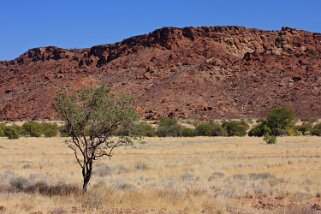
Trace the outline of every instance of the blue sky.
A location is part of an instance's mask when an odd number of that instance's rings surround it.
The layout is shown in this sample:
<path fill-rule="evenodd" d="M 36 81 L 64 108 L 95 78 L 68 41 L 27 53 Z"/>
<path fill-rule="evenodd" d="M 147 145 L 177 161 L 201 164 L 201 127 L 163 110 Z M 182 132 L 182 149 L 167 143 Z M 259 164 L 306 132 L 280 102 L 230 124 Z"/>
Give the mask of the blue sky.
<path fill-rule="evenodd" d="M 266 29 L 279 29 L 283 26 L 290 26 L 316 32 L 321 32 L 321 0 L 193 0 L 113 0 L 0 0 L 0 60 L 9 60 L 17 57 L 24 52 L 31 48 L 36 47 L 53 45 L 65 48 L 77 48 L 88 47 L 98 44 L 113 43 L 128 37 L 149 32 L 164 26 L 175 26 L 179 27 L 188 26 L 236 25 Z"/>

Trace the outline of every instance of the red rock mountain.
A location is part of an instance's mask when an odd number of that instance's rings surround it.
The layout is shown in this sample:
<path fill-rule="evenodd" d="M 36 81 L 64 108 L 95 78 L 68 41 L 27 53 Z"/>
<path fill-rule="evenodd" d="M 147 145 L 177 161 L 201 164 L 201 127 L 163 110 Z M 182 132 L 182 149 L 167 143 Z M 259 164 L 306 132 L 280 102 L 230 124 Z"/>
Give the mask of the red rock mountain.
<path fill-rule="evenodd" d="M 257 117 L 264 115 L 269 107 L 278 105 L 291 106 L 300 117 L 321 117 L 321 34 L 285 27 L 278 31 L 265 31 L 234 26 L 225 27 L 189 27 L 183 28 L 165 27 L 148 34 L 133 37 L 114 44 L 100 45 L 85 49 L 64 49 L 56 47 L 44 47 L 31 49 L 14 60 L 0 62 L 0 120 L 45 119 L 54 119 L 55 115 L 51 105 L 52 98 L 59 89 L 76 90 L 85 86 L 94 85 L 104 82 L 108 84 L 112 92 L 132 94 L 136 99 L 138 111 L 147 119 L 154 119 L 160 116 L 166 116 L 180 118 L 228 118 Z"/>

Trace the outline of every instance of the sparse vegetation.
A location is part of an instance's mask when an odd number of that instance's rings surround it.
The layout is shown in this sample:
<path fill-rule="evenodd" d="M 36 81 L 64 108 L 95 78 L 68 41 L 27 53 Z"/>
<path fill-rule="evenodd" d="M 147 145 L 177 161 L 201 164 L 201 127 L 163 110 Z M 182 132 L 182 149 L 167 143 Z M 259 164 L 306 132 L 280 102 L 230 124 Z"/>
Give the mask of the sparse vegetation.
<path fill-rule="evenodd" d="M 227 134 L 226 128 L 225 130 L 220 124 L 213 121 L 205 122 L 207 121 L 202 121 L 196 125 L 196 135 L 199 136 L 226 136 Z"/>
<path fill-rule="evenodd" d="M 314 127 L 313 127 L 311 131 L 311 135 L 320 136 L 321 136 L 321 123 L 316 124 Z"/>
<path fill-rule="evenodd" d="M 161 119 L 160 119 L 158 123 L 158 127 L 156 133 L 157 136 L 162 137 L 167 137 L 169 136 L 174 137 L 178 137 L 182 135 L 182 129 L 181 125 L 178 124 L 177 120 L 173 119 L 165 118 Z"/>
<path fill-rule="evenodd" d="M 320 176 L 320 155 L 318 149 L 319 139 L 315 137 L 300 136 L 298 137 L 279 137 L 277 145 L 273 146 L 262 145 L 261 139 L 246 137 L 232 137 L 156 138 L 146 138 L 148 144 L 142 146 L 135 141 L 133 146 L 124 147 L 117 150 L 117 156 L 110 161 L 106 159 L 101 159 L 97 162 L 88 192 L 83 196 L 81 189 L 82 183 L 78 173 L 79 167 L 73 157 L 73 151 L 63 145 L 64 138 L 23 138 L 15 140 L 1 139 L 0 146 L 0 168 L 4 170 L 0 171 L 0 200 L 8 213 L 32 213 L 40 211 L 44 213 L 49 213 L 54 210 L 64 210 L 68 212 L 97 213 L 113 211 L 122 212 L 132 211 L 138 213 L 144 211 L 153 213 L 166 208 L 167 212 L 176 213 L 182 210 L 187 213 L 213 213 L 217 210 L 228 213 L 235 210 L 245 213 L 256 213 L 269 212 L 278 213 L 279 209 L 278 204 L 282 203 L 282 211 L 289 206 L 305 204 L 312 205 L 319 202 L 320 184 L 319 179 L 312 179 Z M 261 201 L 271 204 L 268 210 L 263 206 L 257 206 Z M 23 150 L 16 149 L 27 143 Z M 9 156 L 15 157 L 7 162 Z M 23 168 L 28 163 L 31 167 Z"/>
<path fill-rule="evenodd" d="M 38 137 L 42 136 L 43 132 L 43 128 L 41 124 L 41 123 L 36 122 L 32 121 L 28 122 L 25 122 L 22 126 L 22 134 L 27 137 Z"/>
<path fill-rule="evenodd" d="M 311 133 L 312 127 L 313 129 L 313 124 L 310 122 L 303 122 L 302 124 L 295 127 L 295 130 L 302 135 L 310 135 Z"/>
<path fill-rule="evenodd" d="M 4 129 L 4 134 L 7 138 L 8 136 L 8 139 L 18 139 L 20 136 L 20 129 L 19 127 L 15 125 L 10 125 L 12 126 L 5 126 Z"/>
<path fill-rule="evenodd" d="M 247 133 L 248 128 L 249 130 L 249 125 L 243 120 L 239 121 L 224 121 L 222 122 L 222 126 L 226 131 L 228 136 L 245 136 Z"/>
<path fill-rule="evenodd" d="M 268 144 L 276 144 L 277 143 L 277 139 L 276 136 L 272 135 L 266 134 L 263 139 L 264 139 L 264 141 Z"/>

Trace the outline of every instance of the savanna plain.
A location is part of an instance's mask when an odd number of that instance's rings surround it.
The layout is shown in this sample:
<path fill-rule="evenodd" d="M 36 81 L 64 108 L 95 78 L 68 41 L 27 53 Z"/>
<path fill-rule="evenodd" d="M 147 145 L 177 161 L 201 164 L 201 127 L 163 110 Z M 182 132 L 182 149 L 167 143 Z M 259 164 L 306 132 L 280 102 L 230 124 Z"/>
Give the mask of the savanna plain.
<path fill-rule="evenodd" d="M 113 157 L 100 159 L 95 162 L 94 171 L 88 193 L 83 194 L 81 190 L 82 180 L 81 170 L 74 157 L 72 152 L 63 142 L 67 139 L 62 137 L 46 138 L 22 138 L 14 140 L 0 138 L 0 213 L 32 213 L 36 214 L 49 213 L 55 214 L 68 213 L 214 213 L 321 213 L 321 138 L 309 136 L 296 137 L 278 137 L 278 143 L 273 145 L 265 144 L 262 138 L 254 137 L 186 137 L 176 138 L 172 137 L 160 138 L 154 137 L 150 138 L 136 139 L 134 144 L 115 150 Z"/>

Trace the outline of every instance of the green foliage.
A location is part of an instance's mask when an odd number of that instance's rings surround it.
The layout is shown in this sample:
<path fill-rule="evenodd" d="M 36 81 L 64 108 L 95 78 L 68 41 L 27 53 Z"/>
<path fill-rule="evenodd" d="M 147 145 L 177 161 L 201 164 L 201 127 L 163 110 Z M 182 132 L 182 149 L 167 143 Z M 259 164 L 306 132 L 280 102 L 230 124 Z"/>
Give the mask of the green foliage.
<path fill-rule="evenodd" d="M 160 119 L 156 133 L 157 136 L 162 137 L 172 136 L 173 137 L 177 137 L 181 136 L 182 132 L 181 134 L 182 129 L 181 125 L 179 125 L 175 119 L 163 118 L 164 119 Z"/>
<path fill-rule="evenodd" d="M 65 125 L 61 126 L 57 129 L 59 129 L 60 136 L 63 137 L 69 137 L 70 135 L 68 133 Z"/>
<path fill-rule="evenodd" d="M 226 130 L 219 124 L 213 121 L 206 122 L 205 121 L 198 123 L 196 126 L 196 135 L 199 136 L 226 136 L 227 134 Z"/>
<path fill-rule="evenodd" d="M 223 121 L 222 123 L 222 127 L 225 128 L 226 131 L 228 136 L 245 136 L 247 133 L 248 128 L 249 130 L 249 125 L 243 120 L 239 121 Z"/>
<path fill-rule="evenodd" d="M 54 137 L 58 135 L 58 125 L 55 123 L 41 123 L 44 136 L 47 137 Z"/>
<path fill-rule="evenodd" d="M 293 112 L 290 108 L 282 107 L 276 107 L 269 110 L 266 122 L 269 127 L 270 127 L 272 134 L 276 136 L 289 134 L 289 130 L 294 129 L 295 124 L 296 120 L 295 116 Z"/>
<path fill-rule="evenodd" d="M 12 126 L 5 126 L 4 130 L 4 134 L 7 138 L 8 136 L 8 139 L 18 139 L 20 136 L 19 131 L 19 127 L 15 125 L 10 125 Z"/>
<path fill-rule="evenodd" d="M 138 115 L 133 108 L 133 101 L 132 97 L 123 95 L 124 96 L 118 96 L 110 95 L 107 86 L 103 85 L 95 89 L 93 88 L 86 88 L 80 91 L 74 93 L 69 96 L 65 91 L 60 91 L 55 98 L 54 102 L 54 106 L 59 116 L 66 122 L 65 131 L 71 136 L 94 136 L 96 137 L 104 135 L 111 136 L 116 129 L 120 127 L 129 127 L 134 120 L 138 119 Z"/>
<path fill-rule="evenodd" d="M 117 136 L 133 136 L 137 137 L 144 136 L 151 137 L 155 136 L 155 132 L 156 132 L 155 128 L 153 126 L 146 122 L 140 122 L 133 124 L 130 128 L 126 127 L 120 127 L 116 130 L 115 131 L 114 135 Z"/>
<path fill-rule="evenodd" d="M 130 134 L 134 136 L 144 136 L 151 137 L 155 136 L 155 132 L 156 132 L 154 127 L 150 124 L 146 122 L 140 122 L 136 124 L 130 129 Z"/>
<path fill-rule="evenodd" d="M 321 123 L 316 124 L 314 127 L 313 127 L 311 131 L 311 135 L 320 136 L 321 136 Z"/>
<path fill-rule="evenodd" d="M 22 135 L 29 137 L 41 137 L 41 136 L 43 133 L 43 129 L 41 123 L 36 122 L 32 121 L 28 122 L 25 122 L 22 126 Z"/>
<path fill-rule="evenodd" d="M 313 127 L 313 124 L 309 122 L 303 122 L 302 124 L 295 127 L 296 131 L 300 133 L 302 135 L 308 135 L 310 134 Z"/>
<path fill-rule="evenodd" d="M 267 135 L 264 136 L 263 140 L 268 144 L 276 144 L 277 143 L 277 139 L 276 136 L 267 134 Z"/>
<path fill-rule="evenodd" d="M 183 127 L 181 130 L 181 136 L 186 137 L 192 137 L 196 136 L 196 130 L 191 128 Z"/>
<path fill-rule="evenodd" d="M 248 135 L 251 136 L 261 137 L 268 134 L 269 135 L 271 135 L 271 130 L 267 123 L 265 122 L 267 121 L 261 120 L 260 123 L 255 126 L 249 131 Z"/>
<path fill-rule="evenodd" d="M 72 139 L 65 141 L 68 147 L 73 150 L 77 162 L 81 168 L 83 179 L 83 192 L 86 192 L 92 175 L 94 161 L 105 156 L 111 157 L 114 149 L 115 148 L 132 142 L 130 137 L 126 136 L 118 136 L 118 138 L 112 138 L 116 131 L 121 128 L 125 130 L 130 128 L 134 121 L 138 119 L 138 115 L 133 107 L 133 99 L 129 96 L 118 96 L 110 94 L 106 86 L 102 85 L 96 88 L 90 88 L 90 87 L 74 92 L 70 95 L 67 95 L 66 91 L 61 91 L 55 96 L 53 105 L 60 118 L 65 122 L 64 129 Z"/>
<path fill-rule="evenodd" d="M 5 137 L 5 131 L 4 133 L 5 125 L 0 123 L 0 137 Z"/>

